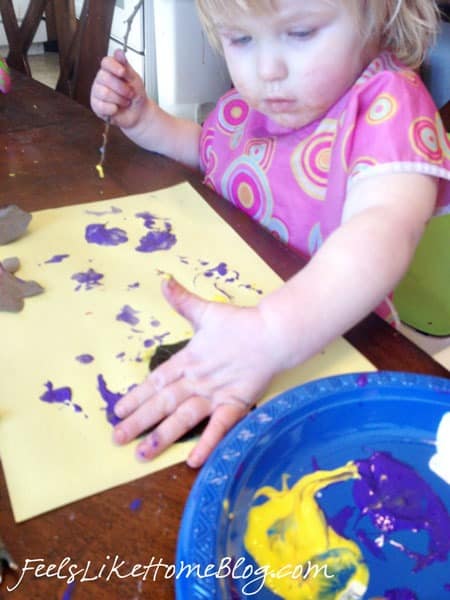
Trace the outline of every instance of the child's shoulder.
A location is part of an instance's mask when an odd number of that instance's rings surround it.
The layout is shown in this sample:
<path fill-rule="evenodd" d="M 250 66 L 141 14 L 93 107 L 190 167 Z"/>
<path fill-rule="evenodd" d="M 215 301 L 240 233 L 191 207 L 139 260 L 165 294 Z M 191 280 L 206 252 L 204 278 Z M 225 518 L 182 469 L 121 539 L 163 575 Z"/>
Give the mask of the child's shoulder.
<path fill-rule="evenodd" d="M 366 68 L 357 80 L 352 88 L 352 92 L 360 97 L 377 97 L 381 93 L 386 94 L 386 98 L 391 97 L 400 99 L 423 97 L 432 102 L 431 97 L 420 77 L 419 74 L 398 60 L 395 55 L 389 52 L 383 52 L 374 59 Z"/>

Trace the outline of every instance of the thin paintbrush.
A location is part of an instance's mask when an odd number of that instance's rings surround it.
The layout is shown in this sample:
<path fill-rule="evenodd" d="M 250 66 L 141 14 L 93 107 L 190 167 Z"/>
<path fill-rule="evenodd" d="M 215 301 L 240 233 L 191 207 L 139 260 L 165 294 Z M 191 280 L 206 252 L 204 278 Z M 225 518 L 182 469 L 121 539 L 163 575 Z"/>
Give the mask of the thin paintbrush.
<path fill-rule="evenodd" d="M 106 155 L 106 151 L 111 121 L 111 117 L 107 117 L 105 121 L 105 125 L 102 137 L 102 144 L 99 151 L 100 153 L 100 160 L 96 167 L 99 177 L 103 179 L 104 177 L 104 167 Z M 144 0 L 139 0 L 129 17 L 125 21 L 127 27 L 125 32 L 124 41 L 122 49 L 125 54 L 128 47 L 128 41 L 134 19 L 139 10 L 144 5 Z"/>

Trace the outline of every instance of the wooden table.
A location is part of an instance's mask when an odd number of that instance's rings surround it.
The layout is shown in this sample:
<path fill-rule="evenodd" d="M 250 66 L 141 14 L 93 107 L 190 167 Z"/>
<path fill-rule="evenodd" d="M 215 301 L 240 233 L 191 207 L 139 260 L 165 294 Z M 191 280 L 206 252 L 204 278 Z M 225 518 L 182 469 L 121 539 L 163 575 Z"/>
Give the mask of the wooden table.
<path fill-rule="evenodd" d="M 0 205 L 15 203 L 29 211 L 139 193 L 153 190 L 188 180 L 201 194 L 247 241 L 282 278 L 288 278 L 302 266 L 304 261 L 262 230 L 244 215 L 203 186 L 199 175 L 164 157 L 139 150 L 117 131 L 112 131 L 108 148 L 105 180 L 100 180 L 95 171 L 103 125 L 89 110 L 71 100 L 20 74 L 15 73 L 13 93 L 0 97 Z M 167 564 L 174 563 L 177 535 L 184 504 L 197 473 L 181 464 L 43 515 L 18 525 L 14 523 L 3 474 L 0 469 L 0 532 L 21 567 L 27 559 L 43 558 L 46 564 L 59 564 L 67 556 L 84 568 L 91 560 L 97 570 L 108 558 L 116 555 L 132 564 L 147 564 L 153 556 Z M 347 339 L 381 370 L 400 370 L 449 377 L 450 373 L 377 317 L 372 315 L 346 335 Z M 165 578 L 161 570 L 156 581 L 128 578 L 77 584 L 73 591 L 73 600 L 131 600 L 140 598 L 167 600 L 174 597 L 174 581 Z M 35 579 L 27 575 L 16 592 L 9 593 L 0 588 L 0 598 L 46 600 L 63 599 L 67 582 L 56 577 Z M 130 511 L 130 503 L 137 498 L 144 499 L 139 511 Z M 14 585 L 15 579 L 9 574 L 5 581 L 10 586 Z"/>

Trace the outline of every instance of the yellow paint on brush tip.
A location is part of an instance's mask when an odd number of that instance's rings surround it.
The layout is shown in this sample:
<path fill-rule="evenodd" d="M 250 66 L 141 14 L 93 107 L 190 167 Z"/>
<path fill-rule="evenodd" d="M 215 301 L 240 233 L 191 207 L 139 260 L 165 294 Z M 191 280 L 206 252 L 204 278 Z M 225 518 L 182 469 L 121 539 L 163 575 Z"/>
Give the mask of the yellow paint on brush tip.
<path fill-rule="evenodd" d="M 99 165 L 96 165 L 96 169 L 100 178 L 103 179 L 104 179 L 104 170 L 102 165 L 101 164 L 97 164 Z"/>

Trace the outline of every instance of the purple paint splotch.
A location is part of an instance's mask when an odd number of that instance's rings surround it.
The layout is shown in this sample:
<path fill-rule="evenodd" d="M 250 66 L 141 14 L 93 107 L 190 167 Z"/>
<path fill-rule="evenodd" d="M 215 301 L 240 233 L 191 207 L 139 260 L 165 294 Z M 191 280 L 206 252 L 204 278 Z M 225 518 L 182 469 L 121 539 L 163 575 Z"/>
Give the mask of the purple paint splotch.
<path fill-rule="evenodd" d="M 115 393 L 109 390 L 105 381 L 103 375 L 99 374 L 97 378 L 98 389 L 102 398 L 106 404 L 106 416 L 107 420 L 110 424 L 114 426 L 118 424 L 122 420 L 114 414 L 114 410 L 115 406 L 119 400 L 124 396 L 120 393 Z"/>
<path fill-rule="evenodd" d="M 329 518 L 328 522 L 334 531 L 343 536 L 349 521 L 353 515 L 354 511 L 355 511 L 354 507 L 347 506 L 342 509 L 334 516 Z"/>
<path fill-rule="evenodd" d="M 165 251 L 169 250 L 177 243 L 177 239 L 172 230 L 172 225 L 168 219 L 162 219 L 148 212 L 136 213 L 137 218 L 143 219 L 143 226 L 150 231 L 140 239 L 139 245 L 135 250 L 139 252 L 148 253 L 159 251 Z"/>
<path fill-rule="evenodd" d="M 58 254 L 60 255 L 55 255 L 51 258 L 46 261 L 45 260 L 45 264 L 53 264 L 60 263 L 71 255 L 67 254 Z"/>
<path fill-rule="evenodd" d="M 61 600 L 71 600 L 75 589 L 76 583 L 77 582 L 72 582 L 68 584 L 65 590 Z"/>
<path fill-rule="evenodd" d="M 253 284 L 241 282 L 241 275 L 237 270 L 233 269 L 224 261 L 211 265 L 209 261 L 202 259 L 190 260 L 185 256 L 178 256 L 179 261 L 183 264 L 193 266 L 195 270 L 195 274 L 193 280 L 194 285 L 198 284 L 199 279 L 207 279 L 213 282 L 213 286 L 219 293 L 223 295 L 231 301 L 233 300 L 233 286 L 245 289 L 255 293 L 258 295 L 263 295 L 263 290 L 256 288 Z"/>
<path fill-rule="evenodd" d="M 104 246 L 117 246 L 128 242 L 128 238 L 127 234 L 124 230 L 117 228 L 113 228 L 107 229 L 105 224 L 91 224 L 86 227 L 85 238 L 88 243 Z"/>
<path fill-rule="evenodd" d="M 164 343 L 165 338 L 171 335 L 171 333 L 170 332 L 166 332 L 164 333 L 159 335 L 155 335 L 152 339 L 160 345 L 163 345 Z"/>
<path fill-rule="evenodd" d="M 385 555 L 383 551 L 376 541 L 371 538 L 367 533 L 367 532 L 359 528 L 356 532 L 356 536 L 366 547 L 370 551 L 372 555 L 381 560 L 385 560 Z"/>
<path fill-rule="evenodd" d="M 136 498 L 130 503 L 129 508 L 131 511 L 135 512 L 139 510 L 142 506 L 143 502 L 143 500 L 139 498 Z"/>
<path fill-rule="evenodd" d="M 77 412 L 82 412 L 82 407 L 77 404 L 73 403 L 72 398 L 72 391 L 70 387 L 55 388 L 52 382 L 50 380 L 44 384 L 47 389 L 40 397 L 41 401 L 51 404 L 61 404 L 66 406 L 70 406 Z"/>
<path fill-rule="evenodd" d="M 376 452 L 369 459 L 355 461 L 361 478 L 353 484 L 353 496 L 362 516 L 368 515 L 374 526 L 387 536 L 398 531 L 422 531 L 428 534 L 429 541 L 426 555 L 401 547 L 408 557 L 416 561 L 412 571 L 416 572 L 436 562 L 446 562 L 450 549 L 450 516 L 442 500 L 411 466 L 397 460 L 385 452 Z"/>
<path fill-rule="evenodd" d="M 368 376 L 366 373 L 362 373 L 358 375 L 356 383 L 358 387 L 364 387 L 368 385 Z"/>
<path fill-rule="evenodd" d="M 145 228 L 152 230 L 154 229 L 159 218 L 152 214 L 148 212 L 139 212 L 141 213 L 136 213 L 136 217 L 143 220 L 144 222 L 143 224 Z"/>
<path fill-rule="evenodd" d="M 228 274 L 228 267 L 226 263 L 222 262 L 216 266 L 212 268 L 205 271 L 204 274 L 205 277 L 213 277 L 216 273 L 220 276 L 224 276 Z"/>
<path fill-rule="evenodd" d="M 392 589 L 385 591 L 383 595 L 386 600 L 418 600 L 418 596 L 411 590 L 406 588 L 398 588 L 396 589 Z"/>
<path fill-rule="evenodd" d="M 43 402 L 52 403 L 70 404 L 72 400 L 72 391 L 70 387 L 55 388 L 52 382 L 49 381 L 44 384 L 47 390 L 40 398 Z"/>
<path fill-rule="evenodd" d="M 177 239 L 175 235 L 169 231 L 152 231 L 140 239 L 139 246 L 135 248 L 139 252 L 147 253 L 170 250 L 176 243 Z"/>
<path fill-rule="evenodd" d="M 110 424 L 114 426 L 118 424 L 122 420 L 116 416 L 114 410 L 117 403 L 125 394 L 113 392 L 109 390 L 103 375 L 99 374 L 97 377 L 98 389 L 102 398 L 106 404 L 106 416 L 107 420 Z M 137 385 L 135 383 L 128 388 L 127 393 L 133 389 Z"/>
<path fill-rule="evenodd" d="M 88 354 L 82 354 L 78 356 L 77 355 L 76 359 L 79 363 L 84 364 L 89 364 L 93 362 L 94 361 L 94 357 L 92 355 Z"/>
<path fill-rule="evenodd" d="M 104 277 L 104 275 L 95 271 L 95 270 L 91 268 L 85 272 L 76 273 L 70 278 L 78 282 L 79 285 L 75 288 L 75 291 L 79 291 L 84 287 L 85 290 L 90 290 L 94 288 L 102 285 L 101 281 Z"/>
<path fill-rule="evenodd" d="M 137 316 L 140 312 L 127 305 L 122 307 L 120 313 L 116 317 L 116 321 L 120 321 L 133 326 L 137 325 L 141 321 Z"/>

